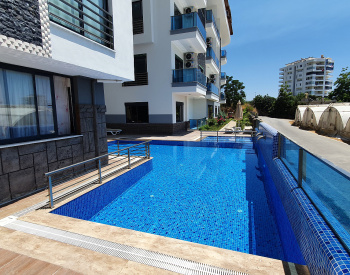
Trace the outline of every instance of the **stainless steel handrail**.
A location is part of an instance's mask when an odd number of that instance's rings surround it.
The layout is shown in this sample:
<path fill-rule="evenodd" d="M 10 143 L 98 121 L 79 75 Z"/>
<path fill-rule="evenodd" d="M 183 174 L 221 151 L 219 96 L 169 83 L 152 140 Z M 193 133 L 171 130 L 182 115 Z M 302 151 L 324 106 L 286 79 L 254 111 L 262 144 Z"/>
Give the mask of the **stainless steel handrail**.
<path fill-rule="evenodd" d="M 71 165 L 46 173 L 45 172 L 45 176 L 48 177 L 48 190 L 51 209 L 54 205 L 53 195 L 54 193 L 52 189 L 53 186 L 52 181 L 52 176 L 55 174 L 60 173 L 65 171 L 94 161 L 98 161 L 98 175 L 99 183 L 102 183 L 102 170 L 101 159 L 108 157 L 112 155 L 118 157 L 123 154 L 120 153 L 126 150 L 127 162 L 127 168 L 131 170 L 131 153 L 136 152 L 137 155 L 133 155 L 139 157 L 143 157 L 143 156 L 138 154 L 144 153 L 144 157 L 145 158 L 150 159 L 150 141 L 147 141 L 140 143 L 121 149 L 119 149 L 119 140 L 117 143 L 118 150 L 87 160 Z M 132 150 L 140 146 L 145 146 L 145 148 L 141 150 Z"/>
<path fill-rule="evenodd" d="M 200 139 L 201 141 L 203 137 L 203 133 L 216 133 L 217 141 L 218 143 L 219 133 L 231 134 L 229 133 L 235 134 L 235 139 L 237 133 L 244 133 L 251 134 L 251 137 L 255 137 L 257 132 L 258 131 L 252 130 L 234 130 L 230 131 L 200 131 Z"/>

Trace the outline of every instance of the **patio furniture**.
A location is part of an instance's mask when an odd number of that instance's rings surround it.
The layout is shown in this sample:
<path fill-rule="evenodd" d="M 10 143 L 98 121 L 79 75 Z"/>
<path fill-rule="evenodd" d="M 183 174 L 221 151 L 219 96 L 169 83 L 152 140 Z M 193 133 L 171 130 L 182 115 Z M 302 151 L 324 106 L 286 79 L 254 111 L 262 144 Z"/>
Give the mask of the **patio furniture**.
<path fill-rule="evenodd" d="M 122 131 L 121 129 L 106 129 L 106 132 L 111 134 L 114 135 L 120 134 Z"/>

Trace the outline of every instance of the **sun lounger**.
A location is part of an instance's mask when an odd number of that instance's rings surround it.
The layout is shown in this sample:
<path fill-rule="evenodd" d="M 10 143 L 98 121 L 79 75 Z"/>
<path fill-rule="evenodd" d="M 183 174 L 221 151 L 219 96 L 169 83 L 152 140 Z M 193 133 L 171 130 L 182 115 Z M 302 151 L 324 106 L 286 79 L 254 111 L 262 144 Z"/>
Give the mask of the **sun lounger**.
<path fill-rule="evenodd" d="M 123 131 L 120 129 L 106 129 L 107 133 L 109 133 L 113 135 L 116 135 L 121 133 Z"/>
<path fill-rule="evenodd" d="M 225 133 L 233 133 L 234 132 L 234 128 L 224 128 Z"/>

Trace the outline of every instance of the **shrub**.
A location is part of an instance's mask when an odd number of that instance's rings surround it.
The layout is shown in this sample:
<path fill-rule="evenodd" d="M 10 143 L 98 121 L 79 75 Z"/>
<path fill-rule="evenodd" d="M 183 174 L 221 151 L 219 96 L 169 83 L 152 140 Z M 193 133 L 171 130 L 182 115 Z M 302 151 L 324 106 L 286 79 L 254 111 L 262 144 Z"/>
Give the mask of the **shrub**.
<path fill-rule="evenodd" d="M 203 125 L 205 126 L 201 126 L 199 129 L 200 131 L 204 131 L 209 130 L 209 125 Z"/>
<path fill-rule="evenodd" d="M 211 126 L 215 125 L 215 119 L 211 118 L 212 119 L 208 119 L 208 125 Z"/>

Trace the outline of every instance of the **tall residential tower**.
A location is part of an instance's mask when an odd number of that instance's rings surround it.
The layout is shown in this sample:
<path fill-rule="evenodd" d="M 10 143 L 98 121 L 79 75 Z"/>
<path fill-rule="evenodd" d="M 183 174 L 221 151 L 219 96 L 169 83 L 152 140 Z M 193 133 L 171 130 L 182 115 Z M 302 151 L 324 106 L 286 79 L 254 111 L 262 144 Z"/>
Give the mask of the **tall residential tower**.
<path fill-rule="evenodd" d="M 280 85 L 288 85 L 287 90 L 295 95 L 302 93 L 306 93 L 317 96 L 326 97 L 332 89 L 332 82 L 331 78 L 334 67 L 334 61 L 330 58 L 325 58 L 322 54 L 321 58 L 315 58 L 311 57 L 302 59 L 288 64 L 283 68 L 280 68 Z"/>

